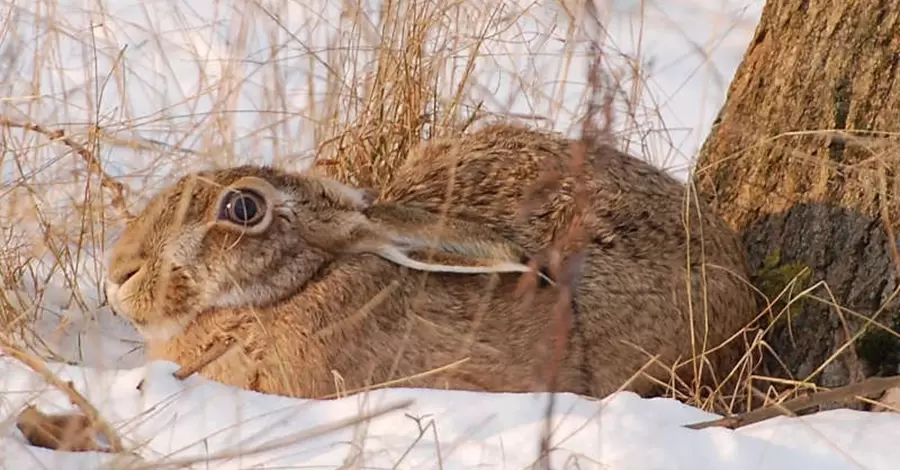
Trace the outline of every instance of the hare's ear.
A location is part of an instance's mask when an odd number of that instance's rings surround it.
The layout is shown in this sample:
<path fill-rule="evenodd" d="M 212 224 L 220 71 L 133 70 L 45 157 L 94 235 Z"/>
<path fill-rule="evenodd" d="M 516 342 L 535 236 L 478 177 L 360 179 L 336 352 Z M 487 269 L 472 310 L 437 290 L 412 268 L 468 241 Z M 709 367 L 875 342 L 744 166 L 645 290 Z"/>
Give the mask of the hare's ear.
<path fill-rule="evenodd" d="M 379 194 L 377 190 L 370 188 L 357 188 L 329 178 L 321 178 L 319 180 L 328 196 L 353 210 L 361 211 L 370 207 L 377 198 Z"/>
<path fill-rule="evenodd" d="M 525 262 L 525 256 L 518 260 L 512 260 L 505 256 L 509 247 L 484 245 L 480 243 L 470 244 L 463 242 L 451 246 L 443 243 L 432 244 L 421 250 L 410 249 L 405 243 L 389 243 L 378 244 L 372 252 L 383 258 L 408 268 L 421 271 L 468 274 L 503 273 L 528 273 L 533 271 Z M 554 281 L 542 270 L 537 270 L 536 275 L 549 285 L 553 285 Z M 488 255 L 493 251 L 497 256 Z"/>
<path fill-rule="evenodd" d="M 533 271 L 526 263 L 527 257 L 523 249 L 483 226 L 454 219 L 444 219 L 427 212 L 399 206 L 377 205 L 368 210 L 370 237 L 364 237 L 353 245 L 352 251 L 371 253 L 402 266 L 421 271 L 467 274 L 500 273 L 527 273 Z M 547 281 L 552 282 L 543 273 L 537 273 Z"/>
<path fill-rule="evenodd" d="M 530 272 L 530 268 L 521 262 L 498 259 L 482 258 L 462 254 L 456 249 L 449 251 L 431 250 L 427 248 L 416 250 L 412 250 L 402 244 L 384 243 L 374 248 L 373 253 L 397 264 L 421 271 L 469 274 L 493 273 Z M 434 248 L 446 248 L 440 246 Z"/>

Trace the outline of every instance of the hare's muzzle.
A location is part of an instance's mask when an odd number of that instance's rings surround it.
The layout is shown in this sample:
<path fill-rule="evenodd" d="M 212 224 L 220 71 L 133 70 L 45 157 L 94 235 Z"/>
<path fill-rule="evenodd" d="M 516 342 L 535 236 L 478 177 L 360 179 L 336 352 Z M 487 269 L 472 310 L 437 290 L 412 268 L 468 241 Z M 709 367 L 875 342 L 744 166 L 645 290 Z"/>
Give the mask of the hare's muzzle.
<path fill-rule="evenodd" d="M 124 308 L 122 295 L 123 287 L 131 281 L 139 271 L 139 269 L 129 268 L 124 270 L 120 269 L 111 269 L 104 278 L 102 282 L 102 291 L 105 298 L 102 302 L 109 305 L 114 314 L 118 315 L 123 314 L 124 316 L 127 312 Z"/>

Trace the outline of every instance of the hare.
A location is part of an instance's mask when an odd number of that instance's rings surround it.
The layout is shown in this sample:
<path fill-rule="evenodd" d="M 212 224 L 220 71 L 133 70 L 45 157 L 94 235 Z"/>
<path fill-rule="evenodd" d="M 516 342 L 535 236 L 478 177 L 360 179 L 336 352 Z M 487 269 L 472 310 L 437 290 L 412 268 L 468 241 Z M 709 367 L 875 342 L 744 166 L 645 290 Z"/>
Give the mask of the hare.
<path fill-rule="evenodd" d="M 570 142 L 561 137 L 514 126 L 494 126 L 465 137 L 424 143 L 377 198 L 373 190 L 354 188 L 326 178 L 257 166 L 193 173 L 153 197 L 142 213 L 129 223 L 112 248 L 106 284 L 107 297 L 114 311 L 126 315 L 149 340 L 150 357 L 191 364 L 217 343 L 232 339 L 239 345 L 201 371 L 209 379 L 261 392 L 315 399 L 376 385 L 515 392 L 544 390 L 552 349 L 561 342 L 567 347 L 556 369 L 556 390 L 602 397 L 622 388 L 647 396 L 658 392 L 658 384 L 671 381 L 669 364 L 701 355 L 737 331 L 756 314 L 752 291 L 738 278 L 747 276 L 746 262 L 735 235 L 714 215 L 692 211 L 687 233 L 684 220 L 684 187 L 653 166 L 609 148 L 594 149 L 586 179 L 589 191 L 586 237 L 564 249 L 587 254 L 573 300 L 573 333 L 559 330 L 553 312 L 561 301 L 556 282 L 541 269 L 534 273 L 546 281 L 523 297 L 519 288 L 521 275 L 543 267 L 540 256 L 575 216 L 574 179 L 563 166 Z M 563 173 L 559 186 L 521 220 L 516 216 L 528 190 L 547 167 Z M 732 345 L 709 355 L 717 372 L 736 364 L 738 349 Z M 694 369 L 688 365 L 677 372 L 686 380 L 694 379 Z M 638 374 L 654 354 L 661 363 Z"/>
<path fill-rule="evenodd" d="M 495 232 L 532 254 L 545 253 L 551 244 L 561 240 L 576 215 L 576 193 L 579 177 L 588 191 L 583 237 L 562 244 L 564 253 L 584 252 L 581 280 L 575 289 L 576 330 L 572 341 L 580 341 L 580 349 L 595 379 L 593 390 L 603 395 L 658 355 L 657 367 L 646 368 L 647 379 L 636 379 L 629 388 L 647 395 L 657 383 L 671 381 L 672 366 L 683 361 L 677 376 L 689 385 L 716 385 L 735 368 L 746 349 L 734 337 L 758 315 L 755 293 L 749 282 L 749 266 L 738 236 L 702 202 L 687 194 L 685 185 L 648 163 L 604 145 L 587 150 L 584 169 L 567 166 L 573 150 L 572 141 L 559 135 L 514 124 L 492 124 L 463 137 L 435 139 L 416 148 L 380 195 L 382 199 L 446 216 L 450 220 L 471 222 Z M 702 358 L 707 362 L 701 375 L 691 358 Z M 546 172 L 557 172 L 556 180 L 540 180 Z"/>
<path fill-rule="evenodd" d="M 543 283 L 536 296 L 515 296 L 521 273 L 530 272 L 526 251 L 476 223 L 443 220 L 429 212 L 392 203 L 373 204 L 374 193 L 313 175 L 286 172 L 263 166 L 243 166 L 229 169 L 191 173 L 154 196 L 139 215 L 127 223 L 111 250 L 104 290 L 113 312 L 127 316 L 148 341 L 148 357 L 186 364 L 197 362 L 208 349 L 232 340 L 237 346 L 201 371 L 205 377 L 234 386 L 273 394 L 311 398 L 324 398 L 338 389 L 351 390 L 392 381 L 403 386 L 422 386 L 472 390 L 523 391 L 540 389 L 545 356 L 539 351 L 553 340 L 548 312 L 557 301 L 552 281 Z M 592 389 L 573 366 L 563 380 L 565 390 L 587 393 Z M 434 253 L 444 264 L 429 261 L 428 253 Z"/>

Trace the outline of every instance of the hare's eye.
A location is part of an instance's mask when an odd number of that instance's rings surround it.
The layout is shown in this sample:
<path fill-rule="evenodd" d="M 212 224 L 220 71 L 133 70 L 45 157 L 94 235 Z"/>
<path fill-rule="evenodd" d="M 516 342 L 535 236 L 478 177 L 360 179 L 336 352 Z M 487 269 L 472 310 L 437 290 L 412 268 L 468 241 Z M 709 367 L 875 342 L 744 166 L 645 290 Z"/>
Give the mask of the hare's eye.
<path fill-rule="evenodd" d="M 244 189 L 242 190 L 232 190 L 223 198 L 218 217 L 221 220 L 226 220 L 232 223 L 243 226 L 253 226 L 261 222 L 265 215 L 266 208 L 264 199 L 257 193 L 249 190 Z"/>

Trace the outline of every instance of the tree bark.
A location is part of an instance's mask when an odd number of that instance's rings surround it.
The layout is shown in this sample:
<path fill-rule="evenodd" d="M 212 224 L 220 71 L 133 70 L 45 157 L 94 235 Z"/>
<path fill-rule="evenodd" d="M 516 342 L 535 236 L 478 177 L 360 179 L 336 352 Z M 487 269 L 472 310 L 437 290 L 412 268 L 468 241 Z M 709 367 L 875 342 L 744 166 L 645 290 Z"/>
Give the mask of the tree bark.
<path fill-rule="evenodd" d="M 741 234 L 747 248 L 755 283 L 772 301 L 799 270 L 806 267 L 810 271 L 804 285 L 812 290 L 800 296 L 796 287 L 792 295 L 803 300 L 785 309 L 781 301 L 771 310 L 772 330 L 766 339 L 774 351 L 765 355 L 765 373 L 835 387 L 872 375 L 897 374 L 900 342 L 889 330 L 900 331 L 900 302 L 897 298 L 898 255 L 893 233 L 900 233 L 898 202 L 898 137 L 900 133 L 900 10 L 889 0 L 769 0 L 763 10 L 760 23 L 731 84 L 727 98 L 700 153 L 694 179 L 698 192 L 711 200 L 714 208 Z M 859 331 L 861 335 L 851 348 L 838 352 Z M 865 317 L 874 318 L 887 329 L 866 324 Z"/>

